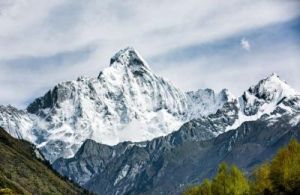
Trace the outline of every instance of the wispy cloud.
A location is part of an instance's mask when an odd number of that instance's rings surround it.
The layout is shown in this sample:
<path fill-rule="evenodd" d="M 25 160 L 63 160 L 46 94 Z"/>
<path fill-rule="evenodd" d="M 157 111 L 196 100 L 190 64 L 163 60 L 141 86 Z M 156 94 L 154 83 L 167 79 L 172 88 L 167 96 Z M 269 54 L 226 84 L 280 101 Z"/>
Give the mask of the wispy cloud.
<path fill-rule="evenodd" d="M 178 1 L 167 0 L 159 1 L 147 1 L 131 0 L 127 1 L 93 0 L 89 1 L 55 0 L 48 1 L 30 0 L 2 0 L 0 4 L 0 70 L 1 82 L 0 103 L 11 103 L 21 105 L 29 99 L 37 95 L 41 95 L 41 91 L 59 81 L 73 79 L 77 76 L 82 75 L 94 76 L 107 64 L 112 54 L 121 48 L 130 45 L 136 47 L 145 58 L 151 60 L 158 56 L 195 45 L 209 45 L 236 36 L 241 40 L 240 34 L 246 31 L 253 30 L 279 23 L 283 23 L 299 17 L 299 4 L 297 0 L 282 1 L 278 0 L 273 1 L 233 0 L 226 1 L 210 0 L 200 1 L 196 0 Z M 164 76 L 169 76 L 166 72 L 172 64 L 174 71 L 180 66 L 175 64 L 170 60 L 166 62 L 158 62 L 154 66 L 155 70 Z M 194 83 L 204 82 L 201 77 L 197 76 L 189 81 L 174 79 L 175 83 Z M 193 56 L 196 60 L 185 69 L 197 66 L 201 61 L 197 57 Z M 192 56 L 191 53 L 179 53 L 177 55 Z M 222 64 L 228 64 L 228 61 L 223 61 Z M 229 48 L 233 45 L 225 43 Z M 203 50 L 208 52 L 209 48 Z M 26 91 L 22 89 L 26 86 Z M 75 51 L 76 56 L 72 55 Z"/>
<path fill-rule="evenodd" d="M 150 59 L 150 64 L 154 64 L 154 68 L 162 75 L 168 78 L 177 86 L 183 89 L 192 90 L 209 87 L 218 90 L 225 88 L 230 89 L 235 95 L 239 95 L 251 85 L 273 72 L 277 73 L 293 87 L 300 91 L 300 81 L 299 77 L 300 71 L 299 67 L 300 57 L 297 53 L 300 53 L 300 18 L 296 18 L 288 22 L 274 24 L 261 28 L 257 28 L 223 39 L 204 44 L 196 44 L 183 48 L 177 49 Z M 241 50 L 240 41 L 244 36 L 254 44 L 256 48 L 249 52 L 244 52 Z"/>
<path fill-rule="evenodd" d="M 240 42 L 242 48 L 248 51 L 250 51 L 251 47 L 250 43 L 247 39 L 243 38 L 242 38 Z"/>

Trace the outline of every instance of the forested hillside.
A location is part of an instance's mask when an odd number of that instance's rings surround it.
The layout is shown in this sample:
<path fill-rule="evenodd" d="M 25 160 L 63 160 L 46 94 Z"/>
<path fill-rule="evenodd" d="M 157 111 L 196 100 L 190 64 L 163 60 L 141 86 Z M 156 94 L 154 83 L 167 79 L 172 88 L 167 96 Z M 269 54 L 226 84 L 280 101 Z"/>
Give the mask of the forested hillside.
<path fill-rule="evenodd" d="M 16 139 L 11 137 L 7 132 L 0 128 L 0 194 L 79 194 L 84 193 L 82 189 L 76 186 L 70 182 L 62 178 L 49 167 L 46 162 L 45 162 L 38 158 L 43 158 L 39 152 L 35 149 L 33 145 L 26 141 Z"/>

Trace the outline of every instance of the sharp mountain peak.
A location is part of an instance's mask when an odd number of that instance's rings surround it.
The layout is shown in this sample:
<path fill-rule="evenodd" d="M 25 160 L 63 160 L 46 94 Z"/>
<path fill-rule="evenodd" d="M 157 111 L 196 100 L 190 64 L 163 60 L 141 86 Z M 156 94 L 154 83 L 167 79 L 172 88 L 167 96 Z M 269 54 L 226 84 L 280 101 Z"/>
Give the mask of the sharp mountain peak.
<path fill-rule="evenodd" d="M 149 70 L 149 66 L 139 53 L 134 47 L 129 46 L 119 51 L 111 58 L 110 62 L 110 66 L 115 66 L 116 64 L 131 67 L 141 67 L 145 68 Z"/>
<path fill-rule="evenodd" d="M 288 85 L 286 81 L 282 80 L 278 74 L 274 73 L 273 73 L 264 79 L 260 80 L 257 84 L 250 87 L 247 92 L 251 94 L 253 94 L 259 98 L 264 98 L 262 99 L 270 100 L 274 98 L 275 96 L 280 97 L 289 97 L 297 95 L 299 95 L 299 92 L 298 92 L 290 86 Z"/>

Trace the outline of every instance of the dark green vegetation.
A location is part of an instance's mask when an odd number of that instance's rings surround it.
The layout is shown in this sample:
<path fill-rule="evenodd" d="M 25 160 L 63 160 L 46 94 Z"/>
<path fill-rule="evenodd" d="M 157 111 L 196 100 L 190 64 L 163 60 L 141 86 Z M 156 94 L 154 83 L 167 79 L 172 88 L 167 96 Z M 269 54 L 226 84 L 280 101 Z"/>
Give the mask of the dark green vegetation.
<path fill-rule="evenodd" d="M 246 194 L 253 195 L 271 195 L 280 194 L 295 195 L 300 194 L 300 144 L 294 139 L 285 147 L 280 149 L 272 160 L 257 167 L 252 173 L 249 179 L 246 178 L 244 173 L 235 166 L 234 165 L 229 168 L 226 163 L 221 163 L 218 171 L 216 175 L 212 180 L 206 179 L 199 185 L 190 188 L 183 194 L 188 195 L 242 195 Z"/>
<path fill-rule="evenodd" d="M 11 137 L 7 132 L 0 128 L 0 194 L 78 194 L 83 193 L 83 190 L 70 182 L 64 179 L 50 169 L 49 165 L 40 160 L 36 156 L 34 146 L 28 142 L 22 140 L 18 140 Z"/>

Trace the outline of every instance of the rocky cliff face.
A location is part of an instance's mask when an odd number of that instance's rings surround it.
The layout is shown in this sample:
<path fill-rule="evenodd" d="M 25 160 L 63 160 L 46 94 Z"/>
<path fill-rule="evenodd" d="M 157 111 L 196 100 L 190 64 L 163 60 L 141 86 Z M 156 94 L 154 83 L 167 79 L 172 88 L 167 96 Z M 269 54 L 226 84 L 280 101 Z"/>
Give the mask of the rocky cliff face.
<path fill-rule="evenodd" d="M 74 158 L 68 159 L 58 159 L 53 165 L 60 173 L 70 178 L 75 180 L 86 188 L 100 194 L 176 194 L 182 192 L 188 185 L 201 182 L 202 179 L 209 177 L 215 174 L 218 164 L 224 161 L 235 164 L 247 172 L 260 163 L 271 158 L 276 152 L 278 148 L 288 143 L 291 138 L 296 138 L 300 141 L 300 114 L 299 110 L 293 113 L 281 110 L 279 107 L 269 115 L 265 115 L 258 120 L 243 123 L 239 128 L 224 133 L 216 137 L 211 132 L 215 128 L 212 121 L 208 118 L 204 118 L 190 121 L 184 125 L 177 131 L 165 137 L 157 138 L 151 141 L 137 144 L 128 143 L 124 142 L 115 146 L 108 146 L 97 143 L 91 140 L 86 141 Z M 281 113 L 279 118 L 277 113 Z"/>

